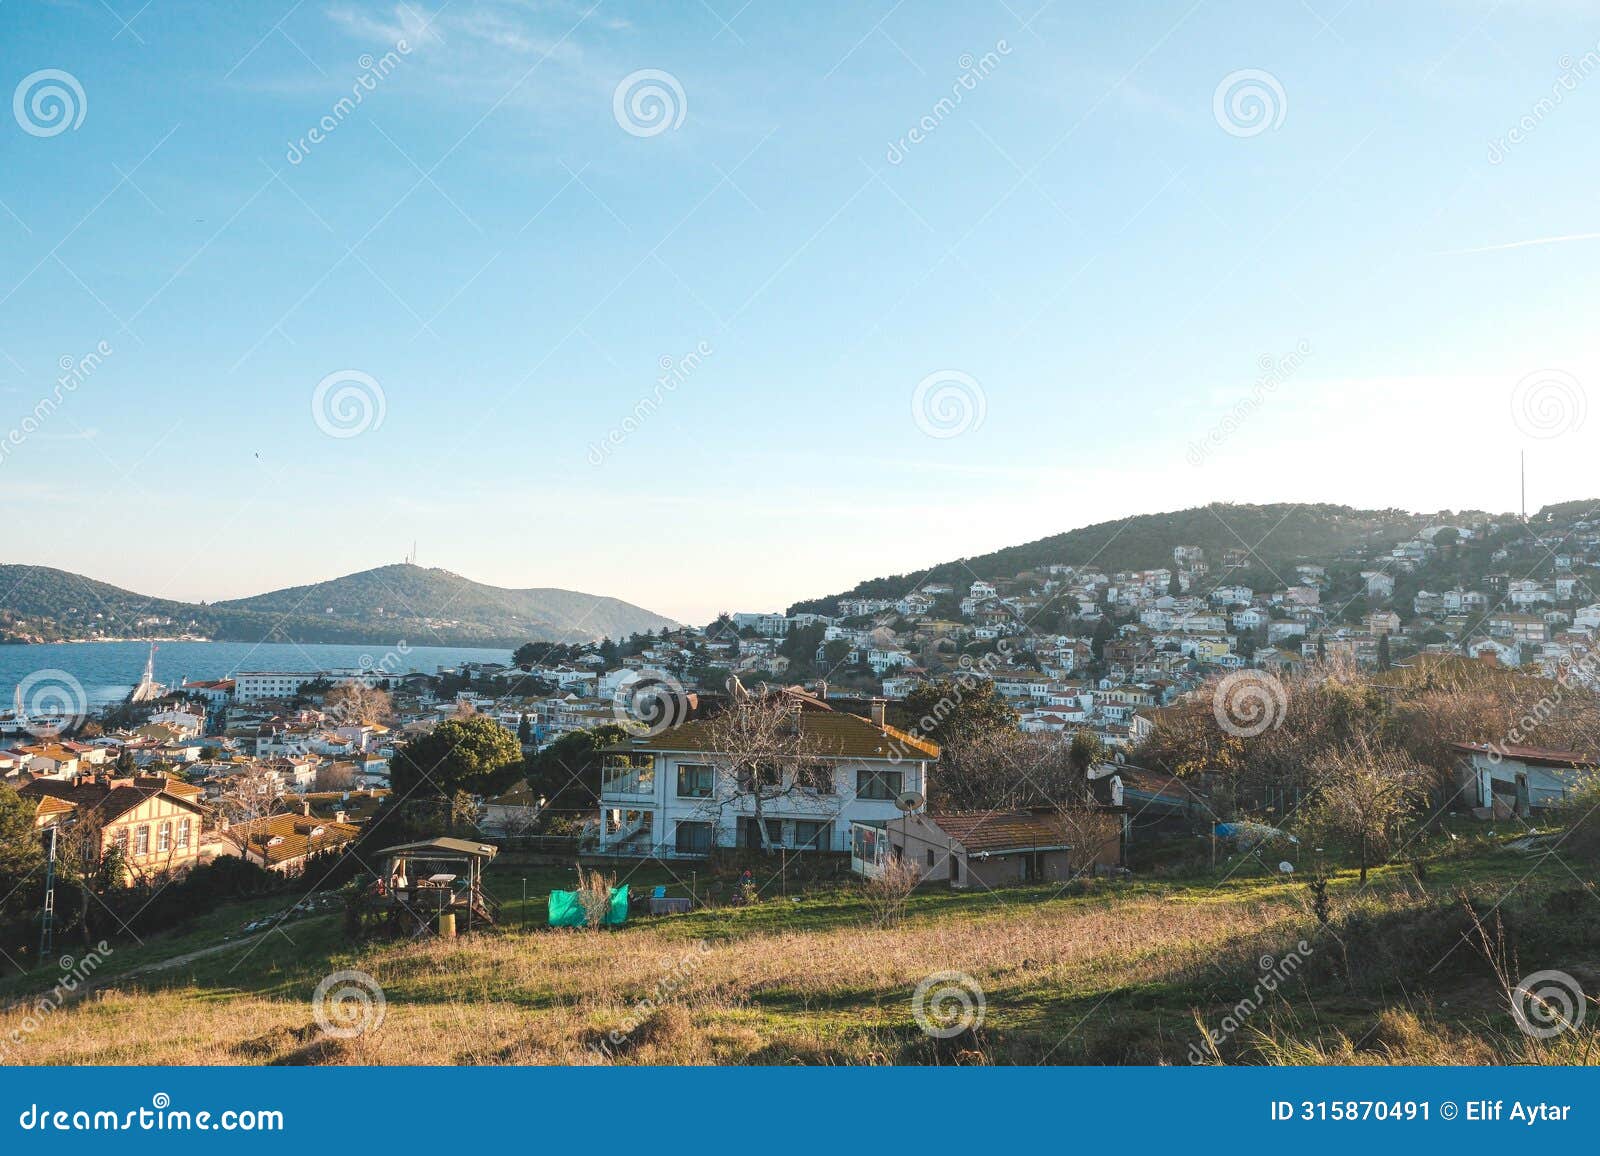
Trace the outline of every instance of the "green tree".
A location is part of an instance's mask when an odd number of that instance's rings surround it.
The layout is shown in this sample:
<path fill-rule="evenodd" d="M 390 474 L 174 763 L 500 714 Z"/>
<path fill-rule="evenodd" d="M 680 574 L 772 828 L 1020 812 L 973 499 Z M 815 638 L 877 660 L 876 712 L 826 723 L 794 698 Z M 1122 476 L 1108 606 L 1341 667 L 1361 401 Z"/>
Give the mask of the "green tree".
<path fill-rule="evenodd" d="M 1386 632 L 1380 635 L 1377 645 L 1377 666 L 1380 671 L 1390 670 L 1392 665 L 1389 634 Z"/>
<path fill-rule="evenodd" d="M 1084 777 L 1092 767 L 1104 760 L 1106 755 L 1104 744 L 1099 735 L 1091 731 L 1081 729 L 1074 732 L 1068 751 L 1068 765 L 1077 777 Z"/>
<path fill-rule="evenodd" d="M 1094 662 L 1099 663 L 1104 661 L 1104 653 L 1106 645 L 1115 635 L 1115 628 L 1109 616 L 1103 614 L 1095 623 L 1091 637 L 1091 650 Z"/>
<path fill-rule="evenodd" d="M 991 680 L 964 673 L 949 679 L 919 684 L 906 697 L 903 705 L 912 732 L 942 744 L 958 739 L 972 738 L 991 731 L 1015 729 L 1018 721 L 1017 712 L 1005 702 Z"/>
<path fill-rule="evenodd" d="M 526 713 L 522 713 L 519 719 L 517 735 L 519 743 L 525 747 L 532 744 L 533 734 L 532 726 Z"/>
<path fill-rule="evenodd" d="M 599 805 L 601 768 L 604 751 L 626 741 L 628 733 L 619 726 L 607 724 L 590 730 L 573 731 L 563 735 L 541 751 L 528 755 L 525 766 L 525 776 L 534 795 L 545 797 L 550 811 L 588 810 Z"/>
<path fill-rule="evenodd" d="M 25 880 L 42 862 L 41 843 L 35 825 L 35 805 L 9 786 L 0 785 L 0 897 L 16 892 Z"/>
<path fill-rule="evenodd" d="M 815 667 L 817 650 L 823 643 L 826 627 L 820 624 L 792 630 L 779 645 L 779 654 L 789 660 L 789 677 L 793 680 L 811 676 Z"/>
<path fill-rule="evenodd" d="M 475 715 L 448 719 L 401 750 L 392 764 L 392 786 L 396 797 L 451 798 L 460 793 L 487 795 L 499 792 L 516 778 L 522 764 L 522 753 L 513 734 L 488 717 Z"/>

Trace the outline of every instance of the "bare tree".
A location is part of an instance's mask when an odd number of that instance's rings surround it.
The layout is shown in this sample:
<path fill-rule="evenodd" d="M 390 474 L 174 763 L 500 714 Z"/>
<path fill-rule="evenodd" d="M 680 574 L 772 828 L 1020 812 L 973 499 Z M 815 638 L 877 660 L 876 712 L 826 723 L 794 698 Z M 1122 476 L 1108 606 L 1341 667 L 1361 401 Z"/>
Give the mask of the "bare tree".
<path fill-rule="evenodd" d="M 315 789 L 322 792 L 344 792 L 352 789 L 356 783 L 356 769 L 354 764 L 343 762 L 333 762 L 321 765 L 317 769 L 315 779 Z"/>
<path fill-rule="evenodd" d="M 699 811 L 716 819 L 731 809 L 743 817 L 748 808 L 762 850 L 774 849 L 765 818 L 767 806 L 782 798 L 789 807 L 800 806 L 815 811 L 820 818 L 838 813 L 840 802 L 834 782 L 835 766 L 805 728 L 801 703 L 783 692 L 735 700 L 725 711 L 706 722 L 708 757 L 714 762 L 713 784 Z"/>
<path fill-rule="evenodd" d="M 262 820 L 283 811 L 282 794 L 277 774 L 259 763 L 252 763 L 231 775 L 217 801 L 216 809 L 225 837 L 238 848 L 243 856 L 248 858 L 250 835 Z"/>
<path fill-rule="evenodd" d="M 1421 769 L 1404 752 L 1377 744 L 1368 734 L 1359 734 L 1342 748 L 1325 751 L 1311 768 L 1317 777 L 1317 797 L 1308 809 L 1307 824 L 1311 829 L 1329 832 L 1356 841 L 1359 847 L 1360 882 L 1364 885 L 1373 856 L 1382 854 L 1394 843 L 1425 797 L 1427 779 Z"/>
<path fill-rule="evenodd" d="M 1090 798 L 1078 804 L 1057 806 L 1055 814 L 1066 838 L 1068 867 L 1074 877 L 1086 871 L 1092 871 L 1101 854 L 1110 843 L 1120 840 L 1122 833 L 1122 819 L 1118 813 L 1101 808 Z"/>
<path fill-rule="evenodd" d="M 384 690 L 361 679 L 355 679 L 335 686 L 325 695 L 324 704 L 327 712 L 334 715 L 342 725 L 374 725 L 387 721 L 393 714 L 390 697 Z"/>

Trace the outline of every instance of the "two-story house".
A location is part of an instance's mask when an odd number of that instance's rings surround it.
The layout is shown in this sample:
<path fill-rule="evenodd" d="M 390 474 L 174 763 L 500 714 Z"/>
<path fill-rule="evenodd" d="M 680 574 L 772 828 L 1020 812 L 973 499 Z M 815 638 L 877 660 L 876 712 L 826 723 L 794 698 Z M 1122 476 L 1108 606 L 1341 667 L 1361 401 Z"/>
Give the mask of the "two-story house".
<path fill-rule="evenodd" d="M 898 804 L 926 797 L 929 770 L 941 754 L 938 745 L 885 724 L 883 699 L 872 702 L 869 718 L 845 713 L 812 696 L 792 689 L 776 692 L 792 704 L 797 746 L 805 765 L 778 772 L 785 778 L 763 788 L 758 829 L 754 787 L 734 782 L 729 754 L 719 751 L 715 721 L 698 718 L 653 736 L 629 740 L 608 752 L 602 774 L 599 850 L 616 855 L 705 856 L 715 847 L 847 852 L 851 823 L 883 825 L 903 812 Z"/>
<path fill-rule="evenodd" d="M 100 855 L 115 847 L 120 853 L 126 872 L 135 878 L 188 869 L 198 863 L 202 812 L 199 787 L 162 776 L 115 778 L 99 773 L 71 784 L 51 779 L 38 779 L 20 788 L 19 795 L 37 802 L 35 822 L 40 829 L 90 822 L 98 824 Z"/>

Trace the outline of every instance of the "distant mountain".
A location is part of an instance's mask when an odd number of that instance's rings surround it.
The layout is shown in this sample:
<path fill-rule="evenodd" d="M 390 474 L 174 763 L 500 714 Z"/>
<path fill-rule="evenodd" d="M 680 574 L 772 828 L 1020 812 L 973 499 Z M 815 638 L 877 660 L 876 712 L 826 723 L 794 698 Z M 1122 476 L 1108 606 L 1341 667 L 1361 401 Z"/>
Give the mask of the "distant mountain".
<path fill-rule="evenodd" d="M 1221 503 L 1179 511 L 1136 516 L 1104 522 L 983 555 L 940 564 L 921 574 L 905 574 L 869 580 L 846 592 L 795 604 L 789 612 L 835 613 L 835 604 L 840 597 L 900 598 L 921 582 L 944 581 L 963 586 L 975 579 L 1004 579 L 1033 568 L 1051 564 L 1093 565 L 1108 572 L 1172 566 L 1174 547 L 1188 545 L 1204 548 L 1213 579 L 1222 580 L 1221 560 L 1232 550 L 1249 554 L 1236 579 L 1241 582 L 1299 562 L 1329 563 L 1353 552 L 1403 542 L 1443 516 L 1411 513 L 1395 509 L 1361 510 L 1339 505 L 1290 503 L 1251 505 Z"/>
<path fill-rule="evenodd" d="M 504 589 L 477 583 L 442 569 L 398 563 L 311 585 L 210 604 L 152 598 L 59 569 L 0 564 L 0 640 L 25 641 L 106 637 L 133 638 L 189 635 L 221 640 L 367 643 L 405 640 L 412 645 L 517 646 L 529 641 L 582 642 L 675 626 L 671 620 L 617 599 L 552 588 Z"/>
<path fill-rule="evenodd" d="M 506 589 L 477 583 L 446 570 L 396 563 L 320 583 L 215 604 L 225 610 L 382 624 L 386 633 L 393 634 L 396 623 L 416 623 L 408 637 L 414 643 L 426 642 L 432 631 L 460 638 L 490 635 L 501 641 L 589 641 L 676 626 L 674 621 L 618 599 L 553 588 Z"/>

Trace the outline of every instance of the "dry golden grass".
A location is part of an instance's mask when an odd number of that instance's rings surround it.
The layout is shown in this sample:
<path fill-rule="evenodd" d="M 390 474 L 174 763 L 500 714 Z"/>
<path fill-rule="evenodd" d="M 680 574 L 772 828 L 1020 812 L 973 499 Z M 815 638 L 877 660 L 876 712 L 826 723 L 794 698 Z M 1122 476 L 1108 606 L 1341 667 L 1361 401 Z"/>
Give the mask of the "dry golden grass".
<path fill-rule="evenodd" d="M 1052 997 L 1063 1001 L 1207 969 L 1220 955 L 1250 951 L 1243 938 L 1288 934 L 1301 915 L 1293 903 L 1173 904 L 1151 896 L 1116 905 L 1072 901 L 975 903 L 959 914 L 916 917 L 888 930 L 862 923 L 808 931 L 742 933 L 739 911 L 729 913 L 717 939 L 698 941 L 685 921 L 664 921 L 611 932 L 499 932 L 455 940 L 376 945 L 329 960 L 329 968 L 360 968 L 379 981 L 387 1001 L 382 1028 L 349 1041 L 326 1040 L 315 1024 L 310 996 L 322 973 L 227 975 L 228 985 L 153 975 L 94 993 L 47 1016 L 9 1059 L 30 1064 L 433 1063 L 740 1062 L 788 1057 L 864 1064 L 902 1058 L 908 1043 L 921 1043 L 909 1006 L 914 986 L 932 971 L 953 970 L 970 974 L 986 991 L 988 1025 L 1048 1033 Z M 0 1015 L 0 1033 L 22 1030 L 26 1010 Z"/>
<path fill-rule="evenodd" d="M 295 934 L 300 944 L 218 957 L 104 987 L 25 1027 L 26 1008 L 0 1014 L 0 1036 L 22 1034 L 1 1062 L 38 1064 L 399 1064 L 1184 1062 L 1196 1021 L 1239 999 L 1237 976 L 1255 976 L 1261 955 L 1281 956 L 1315 931 L 1298 887 L 1266 886 L 1232 890 L 1118 891 L 1075 898 L 1001 895 L 930 903 L 891 928 L 876 927 L 867 903 L 809 912 L 771 904 L 631 924 L 613 931 L 496 931 L 464 938 L 348 946 L 332 918 Z M 1293 1005 L 1273 1004 L 1240 1037 L 1230 1058 L 1276 1063 L 1486 1063 L 1522 1056 L 1521 1044 L 1441 1026 L 1424 1013 L 1364 1006 L 1346 1018 L 1301 1022 Z M 938 970 L 964 972 L 981 985 L 988 1006 L 982 1030 L 943 1045 L 915 1025 L 910 998 L 918 982 Z M 387 996 L 382 1026 L 349 1040 L 330 1038 L 315 1021 L 311 994 L 325 974 L 348 967 L 370 973 Z M 1345 904 L 1345 910 L 1396 913 L 1434 903 L 1411 883 L 1393 883 Z M 1584 1062 L 1586 1046 L 1570 1041 L 1542 1051 L 1546 1062 Z"/>

